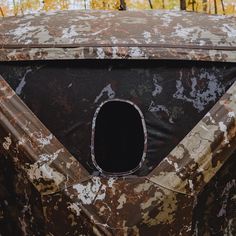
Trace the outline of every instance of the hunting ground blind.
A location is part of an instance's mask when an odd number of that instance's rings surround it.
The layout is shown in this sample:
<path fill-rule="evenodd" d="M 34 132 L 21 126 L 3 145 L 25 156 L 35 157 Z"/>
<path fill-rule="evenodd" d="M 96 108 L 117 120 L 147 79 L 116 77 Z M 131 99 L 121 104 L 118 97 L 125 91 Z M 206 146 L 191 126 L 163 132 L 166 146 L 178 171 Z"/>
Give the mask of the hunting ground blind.
<path fill-rule="evenodd" d="M 0 235 L 46 235 L 50 236 L 69 235 L 143 235 L 147 236 L 190 235 L 236 235 L 236 152 L 236 18 L 224 16 L 210 16 L 203 14 L 169 11 L 134 11 L 130 12 L 96 11 L 68 11 L 62 12 L 3 18 L 0 23 L 0 151 Z"/>

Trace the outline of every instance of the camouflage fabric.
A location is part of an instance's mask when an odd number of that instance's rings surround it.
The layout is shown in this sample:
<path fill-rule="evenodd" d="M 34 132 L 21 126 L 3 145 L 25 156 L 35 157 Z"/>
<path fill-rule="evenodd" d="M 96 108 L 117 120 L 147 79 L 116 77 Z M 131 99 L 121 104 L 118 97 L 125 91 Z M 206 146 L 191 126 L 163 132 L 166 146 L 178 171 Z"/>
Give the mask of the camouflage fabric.
<path fill-rule="evenodd" d="M 69 11 L 4 18 L 0 22 L 0 73 L 4 79 L 0 79 L 0 236 L 19 235 L 56 235 L 161 235 L 199 235 L 236 235 L 236 187 L 235 163 L 236 136 L 235 124 L 236 100 L 235 69 L 236 55 L 236 18 L 224 16 L 210 16 L 202 14 L 182 12 L 153 11 L 120 12 L 106 11 Z M 140 108 L 148 131 L 146 139 L 147 152 L 137 171 L 111 177 L 95 166 L 90 155 L 91 126 L 94 132 L 95 127 L 92 123 L 95 112 L 103 103 L 113 99 L 124 99 Z M 143 59 L 138 61 L 134 60 L 103 60 L 106 59 Z M 154 134 L 152 126 L 157 127 Z"/>
<path fill-rule="evenodd" d="M 236 85 L 234 84 L 207 114 L 168 156 L 147 176 L 133 178 L 132 176 L 112 178 L 91 176 L 67 151 L 23 103 L 3 79 L 1 79 L 1 101 L 0 105 L 1 115 L 1 137 L 2 151 L 13 159 L 16 166 L 24 172 L 40 194 L 45 217 L 46 231 L 47 235 L 89 235 L 169 235 L 192 235 L 192 213 L 197 195 L 215 174 L 235 149 L 236 145 L 235 118 L 236 107 L 235 102 Z"/>
<path fill-rule="evenodd" d="M 139 176 L 144 176 L 150 173 L 174 148 L 203 117 L 236 80 L 236 65 L 230 63 L 188 62 L 142 60 L 82 60 L 72 61 L 10 62 L 0 63 L 0 73 L 43 124 L 51 131 L 65 147 L 84 167 L 91 174 L 100 176 L 103 172 L 96 167 L 91 157 L 91 146 L 92 133 L 95 129 L 93 122 L 96 112 L 104 102 L 118 99 L 130 102 L 138 107 L 143 115 L 146 126 L 147 138 L 146 147 L 144 151 L 145 157 L 136 170 L 128 173 Z M 119 112 L 116 117 L 121 117 L 123 112 Z M 130 164 L 125 160 L 124 165 Z M 125 157 L 131 162 L 130 157 Z M 118 132 L 114 132 L 116 137 Z"/>
<path fill-rule="evenodd" d="M 88 12 L 82 11 L 68 11 L 34 15 L 27 15 L 23 17 L 9 17 L 1 20 L 0 31 L 0 61 L 38 60 L 69 59 L 117 59 L 121 58 L 126 59 L 169 59 L 186 60 L 219 61 L 236 62 L 236 21 L 235 17 L 222 16 L 209 16 L 204 14 L 194 13 L 166 11 L 135 11 L 131 12 L 97 11 Z"/>
<path fill-rule="evenodd" d="M 235 157 L 235 152 L 227 161 L 219 172 L 217 172 L 213 179 L 205 186 L 203 191 L 199 195 L 194 209 L 193 216 L 193 235 L 197 236 L 198 235 L 235 235 L 236 233 L 236 181 L 236 177 L 235 170 L 236 166 Z"/>

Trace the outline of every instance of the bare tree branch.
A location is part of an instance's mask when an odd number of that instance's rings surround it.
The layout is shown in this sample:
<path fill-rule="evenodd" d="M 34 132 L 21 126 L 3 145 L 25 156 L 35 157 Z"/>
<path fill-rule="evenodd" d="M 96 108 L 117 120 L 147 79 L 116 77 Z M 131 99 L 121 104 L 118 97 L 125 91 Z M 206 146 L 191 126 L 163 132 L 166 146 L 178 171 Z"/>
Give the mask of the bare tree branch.
<path fill-rule="evenodd" d="M 4 17 L 4 13 L 1 6 L 0 5 L 0 10 L 2 17 Z"/>
<path fill-rule="evenodd" d="M 149 1 L 149 5 L 152 10 L 153 8 L 153 6 L 151 0 L 147 0 Z"/>
<path fill-rule="evenodd" d="M 222 9 L 224 16 L 225 14 L 225 9 L 223 0 L 221 0 Z"/>

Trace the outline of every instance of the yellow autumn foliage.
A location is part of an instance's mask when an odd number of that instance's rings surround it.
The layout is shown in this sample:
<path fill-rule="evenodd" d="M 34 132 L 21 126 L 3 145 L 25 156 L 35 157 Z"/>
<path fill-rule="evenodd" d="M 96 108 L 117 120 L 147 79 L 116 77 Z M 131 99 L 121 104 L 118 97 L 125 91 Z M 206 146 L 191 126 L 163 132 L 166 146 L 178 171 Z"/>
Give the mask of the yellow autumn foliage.
<path fill-rule="evenodd" d="M 53 10 L 67 10 L 69 7 L 69 0 L 44 0 L 43 3 L 43 7 L 42 9 L 46 11 Z"/>
<path fill-rule="evenodd" d="M 120 7 L 120 0 L 0 0 L 0 16 L 20 15 L 42 11 L 64 10 L 71 9 L 89 9 L 112 10 L 118 10 Z M 236 15 L 236 0 L 186 0 L 186 10 L 190 11 L 205 12 L 211 14 L 229 14 Z M 173 10 L 171 9 L 179 10 L 180 6 L 180 0 L 125 0 L 127 10 L 142 9 L 164 9 Z"/>
<path fill-rule="evenodd" d="M 90 4 L 91 9 L 106 10 L 118 10 L 120 6 L 120 1 L 118 0 L 99 0 L 101 1 L 95 0 L 91 0 L 91 6 Z"/>

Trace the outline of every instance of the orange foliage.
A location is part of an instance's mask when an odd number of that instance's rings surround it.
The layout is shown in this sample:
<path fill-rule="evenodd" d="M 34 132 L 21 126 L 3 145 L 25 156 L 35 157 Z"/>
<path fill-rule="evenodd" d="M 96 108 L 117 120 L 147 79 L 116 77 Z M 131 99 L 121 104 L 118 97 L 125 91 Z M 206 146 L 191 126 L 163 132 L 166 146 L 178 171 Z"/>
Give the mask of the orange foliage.
<path fill-rule="evenodd" d="M 120 6 L 120 0 L 0 0 L 0 16 L 19 15 L 40 11 L 62 10 L 73 9 L 87 9 L 118 10 Z M 236 15 L 236 0 L 191 0 L 186 0 L 186 6 L 188 11 L 206 12 L 212 14 L 216 13 L 219 14 L 232 14 Z M 126 4 L 127 10 L 138 9 L 170 9 L 168 10 L 174 9 L 178 10 L 180 6 L 180 0 L 125 0 Z M 216 8 L 214 2 L 216 1 Z"/>
<path fill-rule="evenodd" d="M 42 9 L 46 11 L 53 10 L 65 10 L 69 8 L 69 1 L 67 0 L 44 0 L 43 3 L 43 7 Z"/>
<path fill-rule="evenodd" d="M 91 7 L 92 9 L 109 10 L 118 10 L 120 5 L 120 1 L 118 0 L 102 0 L 98 1 L 96 0 L 91 0 Z"/>

